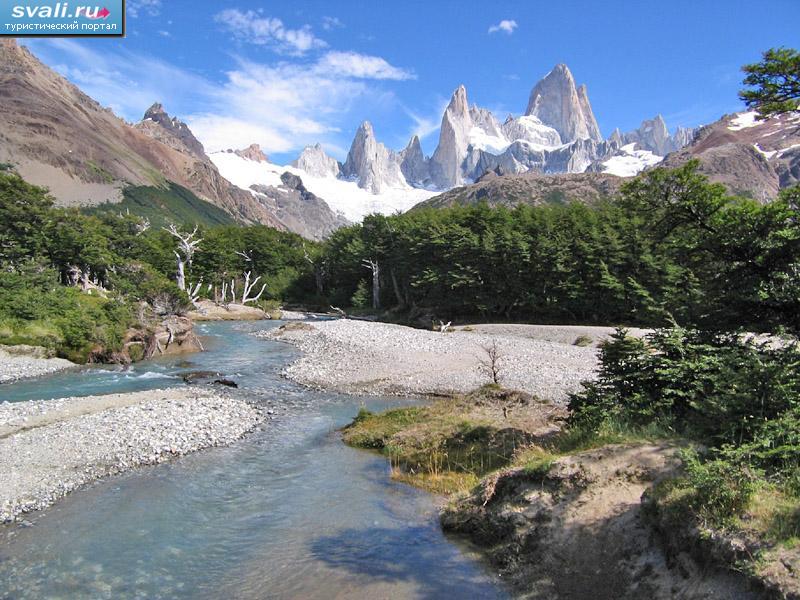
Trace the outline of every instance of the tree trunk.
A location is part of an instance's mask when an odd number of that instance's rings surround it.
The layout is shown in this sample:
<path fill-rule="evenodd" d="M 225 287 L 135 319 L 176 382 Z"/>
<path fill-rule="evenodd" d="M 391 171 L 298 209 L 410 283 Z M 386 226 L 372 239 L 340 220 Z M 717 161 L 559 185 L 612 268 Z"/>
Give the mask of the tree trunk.
<path fill-rule="evenodd" d="M 372 304 L 374 309 L 380 309 L 380 270 L 379 265 L 377 261 L 375 261 L 372 271 L 373 278 L 372 283 L 372 288 L 373 300 Z"/>
<path fill-rule="evenodd" d="M 394 291 L 397 301 L 399 307 L 402 308 L 406 305 L 398 283 L 394 270 L 390 268 L 390 275 L 392 282 Z"/>
<path fill-rule="evenodd" d="M 176 281 L 179 289 L 184 290 L 186 289 L 185 280 L 185 269 L 183 260 L 178 256 L 177 261 L 177 270 Z"/>

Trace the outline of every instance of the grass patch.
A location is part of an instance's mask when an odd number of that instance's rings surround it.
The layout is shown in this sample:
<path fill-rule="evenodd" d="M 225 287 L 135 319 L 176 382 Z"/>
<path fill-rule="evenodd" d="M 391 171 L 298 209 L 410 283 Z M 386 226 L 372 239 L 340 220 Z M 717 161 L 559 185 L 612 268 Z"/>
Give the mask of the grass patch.
<path fill-rule="evenodd" d="M 574 346 L 585 347 L 591 346 L 594 342 L 592 337 L 585 334 L 582 334 L 575 339 L 573 343 Z"/>
<path fill-rule="evenodd" d="M 438 400 L 430 406 L 394 409 L 378 414 L 362 409 L 351 424 L 343 430 L 343 441 L 353 446 L 380 451 L 389 459 L 393 478 L 438 493 L 452 493 L 470 489 L 486 474 L 512 463 L 517 453 L 530 446 L 534 438 L 532 434 L 505 421 L 499 409 L 500 418 L 494 418 L 487 413 L 487 400 L 491 395 L 485 388 L 476 394 Z"/>
<path fill-rule="evenodd" d="M 177 224 L 213 226 L 218 225 L 230 225 L 235 223 L 234 219 L 220 208 L 200 198 L 189 190 L 169 181 L 165 187 L 131 186 L 123 189 L 123 201 L 119 203 L 108 203 L 83 210 L 91 215 L 103 212 L 110 212 L 114 214 L 129 212 L 134 215 L 147 218 L 153 227 L 161 227 L 173 223 Z"/>

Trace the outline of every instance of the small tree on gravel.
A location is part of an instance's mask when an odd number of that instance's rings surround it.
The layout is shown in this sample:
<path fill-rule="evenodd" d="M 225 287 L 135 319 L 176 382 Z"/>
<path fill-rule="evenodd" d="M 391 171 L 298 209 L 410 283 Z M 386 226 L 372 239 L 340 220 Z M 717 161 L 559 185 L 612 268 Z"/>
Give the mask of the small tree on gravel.
<path fill-rule="evenodd" d="M 496 385 L 500 384 L 501 377 L 500 373 L 501 369 L 500 363 L 502 362 L 504 356 L 497 347 L 496 341 L 492 341 L 491 344 L 485 344 L 481 346 L 484 354 L 479 360 L 478 368 L 480 372 L 490 378 L 492 383 Z"/>

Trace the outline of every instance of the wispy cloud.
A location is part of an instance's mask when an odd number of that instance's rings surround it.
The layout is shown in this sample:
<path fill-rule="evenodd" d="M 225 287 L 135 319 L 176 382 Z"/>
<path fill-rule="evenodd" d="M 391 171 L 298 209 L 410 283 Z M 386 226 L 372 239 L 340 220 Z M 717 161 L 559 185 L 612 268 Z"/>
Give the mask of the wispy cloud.
<path fill-rule="evenodd" d="M 298 29 L 288 29 L 280 19 L 266 16 L 260 11 L 232 9 L 226 9 L 216 14 L 214 18 L 223 28 L 232 34 L 234 38 L 241 42 L 270 47 L 278 52 L 295 55 L 301 55 L 313 49 L 325 48 L 328 44 L 314 35 L 309 25 L 305 25 Z"/>
<path fill-rule="evenodd" d="M 441 123 L 442 117 L 449 101 L 447 98 L 441 96 L 436 99 L 435 104 L 430 110 L 423 114 L 406 106 L 402 106 L 402 109 L 412 122 L 411 128 L 407 135 L 405 140 L 399 141 L 399 143 L 406 143 L 409 139 L 415 135 L 424 140 L 439 131 Z"/>
<path fill-rule="evenodd" d="M 514 20 L 503 19 L 497 24 L 489 27 L 488 32 L 490 34 L 494 33 L 501 32 L 511 35 L 518 26 L 517 22 Z"/>
<path fill-rule="evenodd" d="M 127 0 L 126 7 L 127 15 L 137 19 L 141 15 L 156 16 L 160 14 L 161 4 L 161 0 Z"/>
<path fill-rule="evenodd" d="M 331 51 L 323 55 L 316 67 L 321 75 L 327 72 L 332 72 L 339 76 L 372 79 L 405 80 L 417 78 L 414 74 L 407 70 L 393 66 L 381 57 L 350 52 Z"/>
<path fill-rule="evenodd" d="M 26 43 L 44 61 L 79 85 L 85 92 L 130 121 L 138 121 L 147 107 L 155 101 L 162 101 L 169 112 L 188 122 L 193 131 L 210 151 L 245 146 L 257 141 L 267 153 L 282 153 L 299 150 L 305 145 L 318 142 L 331 149 L 349 145 L 350 131 L 341 132 L 341 122 L 363 115 L 365 107 L 382 110 L 396 105 L 396 97 L 380 83 L 387 80 L 405 80 L 414 76 L 410 71 L 396 67 L 379 57 L 347 52 L 328 52 L 311 62 L 305 60 L 267 65 L 236 57 L 235 65 L 216 82 L 153 57 L 124 50 L 99 52 L 93 47 L 74 40 L 32 40 Z"/>
<path fill-rule="evenodd" d="M 333 16 L 322 16 L 322 28 L 327 31 L 328 31 L 344 27 L 344 23 L 337 17 Z"/>

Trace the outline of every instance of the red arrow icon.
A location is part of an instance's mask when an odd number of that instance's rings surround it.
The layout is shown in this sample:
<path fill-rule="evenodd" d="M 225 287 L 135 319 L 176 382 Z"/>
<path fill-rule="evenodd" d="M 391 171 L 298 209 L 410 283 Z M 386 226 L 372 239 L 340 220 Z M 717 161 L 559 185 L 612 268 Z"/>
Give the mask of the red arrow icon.
<path fill-rule="evenodd" d="M 87 16 L 88 18 L 93 19 L 105 19 L 111 14 L 109 10 L 105 7 L 104 7 L 94 16 Z"/>

